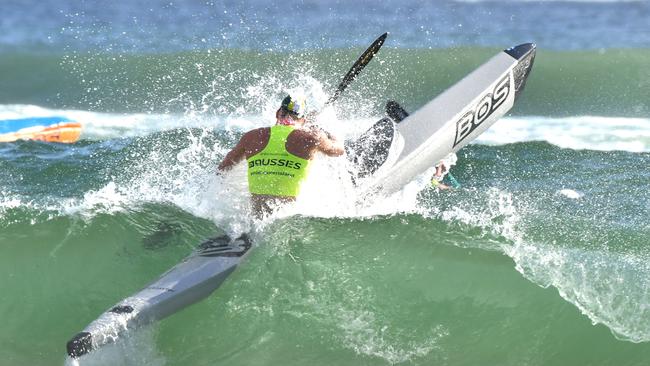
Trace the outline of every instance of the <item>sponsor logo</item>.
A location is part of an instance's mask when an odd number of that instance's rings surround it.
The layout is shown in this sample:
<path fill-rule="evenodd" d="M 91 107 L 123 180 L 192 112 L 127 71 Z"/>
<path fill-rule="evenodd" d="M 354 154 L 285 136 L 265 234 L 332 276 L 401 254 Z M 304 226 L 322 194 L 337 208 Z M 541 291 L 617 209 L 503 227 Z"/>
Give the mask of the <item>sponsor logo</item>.
<path fill-rule="evenodd" d="M 256 159 L 248 161 L 248 167 L 251 168 L 262 166 L 275 166 L 291 168 L 298 170 L 302 168 L 301 163 L 283 159 L 278 159 L 272 158 L 268 159 L 260 158 L 261 159 Z"/>
<path fill-rule="evenodd" d="M 476 106 L 466 113 L 457 121 L 456 128 L 456 135 L 453 147 L 457 145 L 467 137 L 503 104 L 510 93 L 510 73 L 497 83 L 493 91 L 484 95 Z"/>

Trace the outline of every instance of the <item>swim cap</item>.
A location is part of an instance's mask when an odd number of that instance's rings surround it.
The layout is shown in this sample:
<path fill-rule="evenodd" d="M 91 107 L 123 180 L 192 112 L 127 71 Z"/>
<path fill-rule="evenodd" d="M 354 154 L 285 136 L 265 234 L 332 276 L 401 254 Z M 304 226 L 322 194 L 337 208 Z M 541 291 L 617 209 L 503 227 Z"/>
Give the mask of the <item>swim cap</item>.
<path fill-rule="evenodd" d="M 295 97 L 295 98 L 289 95 L 284 98 L 282 102 L 281 109 L 296 117 L 301 118 L 305 117 L 306 106 L 306 102 L 304 98 L 300 97 Z"/>

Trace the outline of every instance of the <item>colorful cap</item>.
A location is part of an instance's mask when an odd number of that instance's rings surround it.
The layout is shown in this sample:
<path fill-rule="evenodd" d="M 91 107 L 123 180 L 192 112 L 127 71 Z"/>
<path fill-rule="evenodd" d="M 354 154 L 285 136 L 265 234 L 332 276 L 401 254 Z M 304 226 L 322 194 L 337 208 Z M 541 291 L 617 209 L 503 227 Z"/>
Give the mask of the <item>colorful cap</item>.
<path fill-rule="evenodd" d="M 299 118 L 303 118 L 305 116 L 306 106 L 306 102 L 304 98 L 298 97 L 293 98 L 290 94 L 284 98 L 282 102 L 281 109 Z"/>

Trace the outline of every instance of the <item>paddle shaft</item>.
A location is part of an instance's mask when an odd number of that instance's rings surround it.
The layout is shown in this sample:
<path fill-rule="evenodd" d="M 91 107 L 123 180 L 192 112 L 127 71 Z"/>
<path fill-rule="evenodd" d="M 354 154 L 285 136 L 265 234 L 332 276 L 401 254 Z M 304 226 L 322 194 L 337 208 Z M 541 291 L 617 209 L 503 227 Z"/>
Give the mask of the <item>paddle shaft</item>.
<path fill-rule="evenodd" d="M 324 106 L 326 106 L 337 100 L 340 95 L 359 74 L 372 59 L 382 46 L 389 33 L 384 33 L 379 37 L 364 51 L 341 81 L 333 95 L 327 100 Z"/>

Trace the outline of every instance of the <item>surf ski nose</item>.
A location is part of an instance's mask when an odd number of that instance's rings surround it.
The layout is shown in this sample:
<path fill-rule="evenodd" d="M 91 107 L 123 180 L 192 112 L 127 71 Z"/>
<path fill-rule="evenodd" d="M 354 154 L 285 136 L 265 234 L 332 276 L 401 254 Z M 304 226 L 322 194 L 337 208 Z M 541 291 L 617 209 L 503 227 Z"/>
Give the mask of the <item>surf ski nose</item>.
<path fill-rule="evenodd" d="M 536 53 L 536 44 L 532 43 L 524 43 L 504 50 L 505 53 L 517 60 L 517 64 L 513 69 L 515 92 L 515 99 L 517 99 L 523 90 L 533 65 Z"/>
<path fill-rule="evenodd" d="M 503 52 L 505 52 L 514 58 L 518 60 L 522 60 L 523 58 L 527 56 L 531 53 L 533 53 L 533 58 L 536 51 L 536 43 L 524 43 L 507 49 Z"/>

